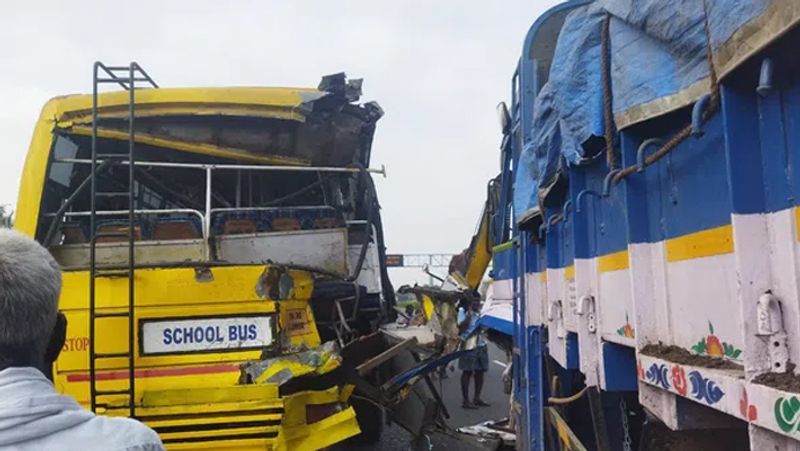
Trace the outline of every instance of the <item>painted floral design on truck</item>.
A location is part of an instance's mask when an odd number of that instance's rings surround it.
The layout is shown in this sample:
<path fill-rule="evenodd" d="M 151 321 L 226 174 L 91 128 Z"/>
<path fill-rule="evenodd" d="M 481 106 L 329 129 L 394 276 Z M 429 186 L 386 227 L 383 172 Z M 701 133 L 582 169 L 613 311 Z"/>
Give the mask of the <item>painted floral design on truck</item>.
<path fill-rule="evenodd" d="M 713 357 L 733 359 L 738 360 L 743 350 L 737 348 L 733 345 L 726 342 L 722 342 L 715 334 L 713 325 L 710 320 L 708 323 L 709 329 L 709 335 L 700 339 L 691 349 L 695 353 L 701 355 L 707 355 Z"/>
<path fill-rule="evenodd" d="M 720 401 L 725 394 L 717 382 L 705 376 L 698 371 L 691 371 L 688 374 L 692 387 L 692 397 L 697 400 L 704 401 L 710 405 L 715 404 Z"/>
<path fill-rule="evenodd" d="M 687 394 L 687 381 L 685 371 L 682 367 L 678 366 L 674 366 L 671 371 L 672 377 L 672 383 L 674 388 L 680 395 L 685 397 Z"/>
<path fill-rule="evenodd" d="M 740 413 L 742 417 L 751 422 L 756 421 L 758 417 L 758 413 L 757 408 L 755 405 L 749 403 L 748 396 L 746 389 L 742 388 L 739 404 Z"/>
<path fill-rule="evenodd" d="M 785 398 L 781 397 L 776 400 L 774 407 L 774 413 L 776 421 L 780 429 L 786 433 L 791 433 L 800 430 L 800 400 L 795 396 Z"/>
<path fill-rule="evenodd" d="M 634 327 L 630 324 L 628 314 L 626 311 L 625 318 L 625 324 L 616 331 L 618 335 L 628 338 L 635 338 L 635 331 Z"/>

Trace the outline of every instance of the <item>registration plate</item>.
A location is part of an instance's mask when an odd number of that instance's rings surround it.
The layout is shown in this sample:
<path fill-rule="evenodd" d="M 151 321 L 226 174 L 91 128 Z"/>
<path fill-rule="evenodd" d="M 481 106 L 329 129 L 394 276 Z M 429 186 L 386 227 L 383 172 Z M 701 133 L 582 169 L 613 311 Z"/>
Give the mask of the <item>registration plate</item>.
<path fill-rule="evenodd" d="M 273 343 L 273 325 L 274 317 L 270 315 L 256 315 L 252 316 L 232 316 L 141 320 L 141 355 L 148 355 L 194 353 L 228 351 L 265 348 Z"/>

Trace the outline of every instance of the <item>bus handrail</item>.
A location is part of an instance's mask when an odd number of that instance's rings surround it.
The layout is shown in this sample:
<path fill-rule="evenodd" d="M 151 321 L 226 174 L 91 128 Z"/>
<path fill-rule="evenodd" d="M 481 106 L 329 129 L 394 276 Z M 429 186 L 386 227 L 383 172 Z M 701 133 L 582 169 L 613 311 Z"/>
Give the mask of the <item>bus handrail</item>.
<path fill-rule="evenodd" d="M 336 172 L 359 173 L 363 169 L 353 167 L 311 166 L 273 165 L 243 165 L 221 164 L 189 163 L 162 162 L 156 161 L 134 161 L 134 166 L 161 167 L 183 168 L 205 170 L 239 170 L 305 172 Z M 67 158 L 54 160 L 58 163 L 83 164 L 91 164 L 91 159 L 86 159 Z M 386 169 L 384 165 L 380 169 L 372 168 L 365 168 L 367 172 L 386 175 Z M 114 164 L 125 165 L 130 164 L 129 160 L 114 160 Z M 96 163 L 100 164 L 106 160 L 98 159 Z"/>
<path fill-rule="evenodd" d="M 222 212 L 253 211 L 273 211 L 290 209 L 295 210 L 312 210 L 327 209 L 336 210 L 334 206 L 324 205 L 315 206 L 301 206 L 279 207 L 231 207 L 215 208 L 211 209 L 211 214 Z"/>
<path fill-rule="evenodd" d="M 380 169 L 357 167 L 304 166 L 274 165 L 240 165 L 218 164 L 188 163 L 161 162 L 153 161 L 135 161 L 131 164 L 135 166 L 182 168 L 204 170 L 206 178 L 205 197 L 205 211 L 211 213 L 212 183 L 212 174 L 214 170 L 234 170 L 273 171 L 320 172 L 361 173 L 365 172 L 382 174 L 386 178 L 386 169 L 384 165 Z M 53 161 L 60 163 L 83 164 L 92 164 L 92 159 L 58 159 Z M 203 218 L 203 233 L 206 240 L 211 234 L 210 213 Z M 114 164 L 125 165 L 131 165 L 130 160 L 114 160 Z M 105 160 L 96 160 L 96 164 L 105 164 Z"/>
<path fill-rule="evenodd" d="M 205 197 L 205 216 L 201 215 L 203 227 L 203 236 L 207 241 L 211 234 L 211 224 L 212 176 L 213 170 L 233 170 L 274 171 L 319 172 L 361 173 L 365 172 L 382 174 L 386 178 L 386 169 L 384 165 L 380 169 L 357 167 L 304 166 L 274 165 L 243 165 L 165 162 L 153 161 L 133 161 L 133 166 L 182 168 L 204 170 L 206 178 Z M 83 164 L 93 164 L 91 159 L 66 158 L 53 160 L 58 163 Z M 130 160 L 118 160 L 114 159 L 112 163 L 122 165 L 131 165 Z M 106 160 L 96 160 L 95 164 L 105 164 Z M 160 210 L 153 210 L 152 213 Z"/>

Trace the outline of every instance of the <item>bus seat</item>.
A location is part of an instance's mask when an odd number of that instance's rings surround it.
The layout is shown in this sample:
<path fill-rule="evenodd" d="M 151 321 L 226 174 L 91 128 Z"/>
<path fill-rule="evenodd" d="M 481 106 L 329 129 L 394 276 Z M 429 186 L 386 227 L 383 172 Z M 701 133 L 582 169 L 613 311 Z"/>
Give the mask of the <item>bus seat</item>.
<path fill-rule="evenodd" d="M 227 235 L 232 234 L 248 234 L 257 233 L 257 228 L 255 222 L 249 219 L 228 219 L 224 221 L 223 230 L 223 234 Z"/>
<path fill-rule="evenodd" d="M 300 220 L 298 218 L 288 217 L 276 217 L 272 219 L 272 231 L 287 231 L 300 230 L 302 229 Z"/>
<path fill-rule="evenodd" d="M 211 220 L 211 233 L 217 235 L 234 233 L 226 230 L 226 224 L 231 221 L 245 221 L 241 224 L 247 224 L 248 231 L 235 233 L 245 233 L 274 232 L 304 230 L 336 228 L 347 227 L 343 214 L 331 207 L 310 208 L 306 207 L 275 207 L 277 208 L 253 209 L 245 209 L 238 211 L 227 211 L 213 212 Z"/>
<path fill-rule="evenodd" d="M 123 242 L 127 241 L 128 239 L 127 235 L 129 230 L 127 221 L 121 220 L 112 220 L 110 221 L 101 222 L 97 227 L 97 235 L 96 242 L 100 243 Z M 136 242 L 142 240 L 142 226 L 138 223 L 134 223 L 133 235 Z M 104 234 L 114 234 L 114 236 L 99 236 Z"/>
<path fill-rule="evenodd" d="M 87 242 L 86 234 L 84 232 L 80 224 L 76 222 L 69 222 L 65 223 L 61 226 L 61 230 L 63 234 L 63 240 L 62 244 L 82 244 Z"/>
<path fill-rule="evenodd" d="M 170 240 L 193 239 L 202 238 L 202 234 L 192 219 L 182 219 L 168 218 L 160 220 L 153 225 L 152 240 Z"/>
<path fill-rule="evenodd" d="M 340 221 L 335 217 L 322 217 L 314 219 L 312 227 L 314 229 L 327 229 L 341 227 Z"/>

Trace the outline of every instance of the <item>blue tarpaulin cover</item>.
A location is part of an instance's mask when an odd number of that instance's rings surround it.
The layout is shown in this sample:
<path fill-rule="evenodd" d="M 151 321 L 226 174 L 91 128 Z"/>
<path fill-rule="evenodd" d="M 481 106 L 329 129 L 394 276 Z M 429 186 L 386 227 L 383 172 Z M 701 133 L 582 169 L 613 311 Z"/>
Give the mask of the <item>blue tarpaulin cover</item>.
<path fill-rule="evenodd" d="M 603 109 L 603 87 L 601 71 L 601 27 L 606 14 L 610 16 L 609 26 L 613 109 L 618 129 L 687 105 L 709 91 L 704 0 L 597 0 L 571 12 L 565 21 L 557 42 L 548 81 L 540 90 L 534 102 L 534 114 L 531 136 L 524 137 L 515 182 L 514 209 L 517 221 L 538 204 L 539 192 L 553 183 L 558 173 L 584 156 L 582 144 L 593 136 L 602 137 L 604 128 Z M 722 76 L 795 23 L 800 8 L 798 0 L 707 0 L 709 38 L 715 59 L 715 71 Z"/>

